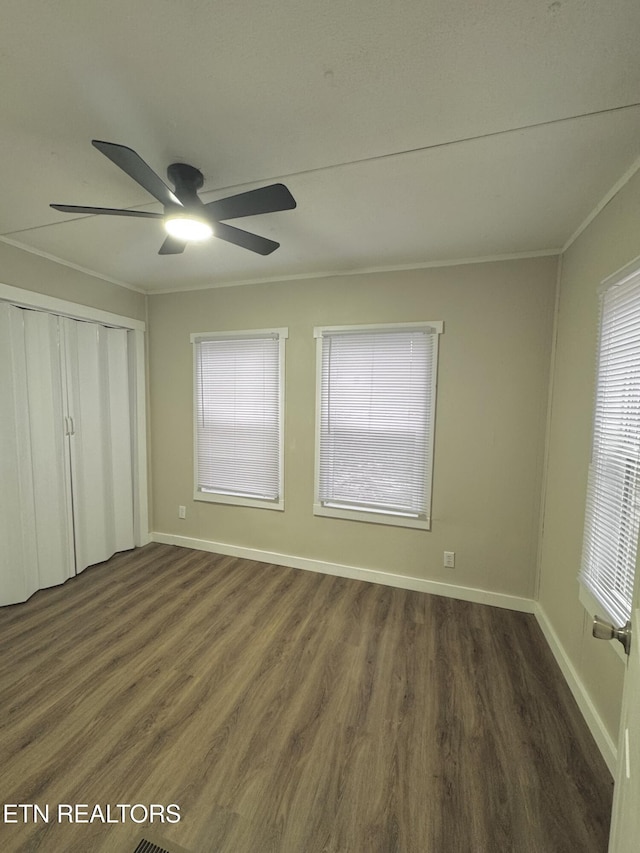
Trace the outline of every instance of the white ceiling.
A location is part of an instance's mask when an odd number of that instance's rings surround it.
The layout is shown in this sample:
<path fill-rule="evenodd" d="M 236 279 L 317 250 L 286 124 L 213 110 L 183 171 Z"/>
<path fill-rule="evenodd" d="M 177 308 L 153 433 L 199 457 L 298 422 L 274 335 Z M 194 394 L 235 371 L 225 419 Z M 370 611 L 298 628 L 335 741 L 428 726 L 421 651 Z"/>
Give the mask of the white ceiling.
<path fill-rule="evenodd" d="M 0 231 L 2 238 L 148 292 L 366 269 L 424 265 L 455 260 L 558 251 L 640 155 L 640 4 L 635 0 L 268 0 L 3 0 L 0 28 L 0 149 L 2 156 Z M 162 210 L 146 193 L 90 144 L 93 137 L 133 147 L 164 179 L 168 165 L 178 160 L 196 165 L 205 174 L 204 201 L 282 180 L 299 203 L 296 210 L 233 221 L 235 225 L 279 241 L 282 247 L 266 258 L 216 239 L 175 256 L 158 256 L 163 226 L 153 220 L 61 214 L 49 208 L 50 202 Z"/>

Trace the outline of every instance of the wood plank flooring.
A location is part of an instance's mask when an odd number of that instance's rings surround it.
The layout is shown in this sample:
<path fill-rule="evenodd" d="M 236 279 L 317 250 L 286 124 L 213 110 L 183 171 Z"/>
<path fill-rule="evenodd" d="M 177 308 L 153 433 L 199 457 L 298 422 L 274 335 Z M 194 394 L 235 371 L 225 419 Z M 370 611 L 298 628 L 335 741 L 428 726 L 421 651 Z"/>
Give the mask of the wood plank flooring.
<path fill-rule="evenodd" d="M 60 587 L 39 592 L 26 603 L 0 609 L 0 803 L 49 805 L 49 821 L 0 822 L 0 849 L 6 853 L 36 851 L 49 853 L 130 852 L 145 829 L 194 853 L 528 853 L 606 853 L 613 782 L 532 616 L 440 597 L 152 543 L 90 569 Z M 104 818 L 119 819 L 118 804 L 139 805 L 123 822 L 57 823 L 58 804 L 101 805 Z M 151 806 L 179 805 L 179 823 L 137 823 Z"/>

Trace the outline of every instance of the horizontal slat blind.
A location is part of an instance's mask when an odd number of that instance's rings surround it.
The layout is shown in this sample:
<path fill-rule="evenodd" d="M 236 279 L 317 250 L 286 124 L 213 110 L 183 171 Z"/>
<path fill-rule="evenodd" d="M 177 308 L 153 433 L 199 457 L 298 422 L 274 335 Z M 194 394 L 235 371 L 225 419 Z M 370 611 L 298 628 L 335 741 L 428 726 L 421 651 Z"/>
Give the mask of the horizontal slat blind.
<path fill-rule="evenodd" d="M 276 501 L 281 498 L 280 385 L 280 339 L 277 332 L 255 337 L 196 339 L 196 463 L 197 492 Z"/>
<path fill-rule="evenodd" d="M 428 496 L 433 439 L 437 334 L 428 329 L 379 330 L 344 332 L 323 331 L 322 336 L 322 352 L 320 406 L 319 500 L 325 506 L 404 515 L 422 519 L 427 518 Z"/>
<path fill-rule="evenodd" d="M 640 518 L 639 496 L 640 452 L 640 273 L 605 291 L 601 299 L 600 329 L 592 454 L 588 482 L 582 564 L 580 579 L 620 627 L 630 619 Z"/>

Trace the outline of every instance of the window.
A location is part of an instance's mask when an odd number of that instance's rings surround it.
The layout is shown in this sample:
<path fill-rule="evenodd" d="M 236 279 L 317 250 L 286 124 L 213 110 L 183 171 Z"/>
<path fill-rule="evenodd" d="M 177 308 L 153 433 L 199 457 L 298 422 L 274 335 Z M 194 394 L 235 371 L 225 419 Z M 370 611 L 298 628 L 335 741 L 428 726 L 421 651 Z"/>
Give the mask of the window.
<path fill-rule="evenodd" d="M 614 622 L 621 626 L 630 618 L 640 518 L 640 270 L 616 277 L 601 293 L 600 320 L 592 451 L 588 482 L 581 572 L 580 579 L 584 587 Z M 594 608 L 581 587 L 581 600 L 593 612 Z"/>
<path fill-rule="evenodd" d="M 318 377 L 316 424 L 316 488 L 314 512 L 319 515 L 429 529 L 436 388 L 438 337 L 443 327 L 441 322 L 430 323 L 316 328 Z"/>
<path fill-rule="evenodd" d="M 195 411 L 194 415 L 195 499 L 283 510 L 283 438 L 284 342 L 287 336 L 287 329 L 262 330 L 191 335 L 194 348 Z"/>

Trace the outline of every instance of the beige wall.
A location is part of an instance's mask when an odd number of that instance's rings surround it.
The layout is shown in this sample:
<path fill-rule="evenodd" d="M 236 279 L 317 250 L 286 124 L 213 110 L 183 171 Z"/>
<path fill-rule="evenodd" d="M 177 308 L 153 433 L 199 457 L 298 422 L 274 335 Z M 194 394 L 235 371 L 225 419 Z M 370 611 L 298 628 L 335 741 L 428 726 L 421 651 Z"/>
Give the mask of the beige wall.
<path fill-rule="evenodd" d="M 265 284 L 149 296 L 149 305 L 153 496 L 153 530 L 357 567 L 375 569 L 525 597 L 533 597 L 556 270 L 556 258 L 537 259 Z M 446 332 L 441 336 L 432 522 L 431 532 L 317 517 L 312 514 L 314 458 L 315 357 L 314 325 L 404 322 L 413 320 L 444 320 Z M 285 512 L 225 506 L 193 501 L 192 450 L 192 358 L 189 333 L 288 325 L 286 365 Z M 456 570 L 441 567 L 444 549 L 456 551 Z M 187 519 L 178 520 L 178 504 L 187 506 Z"/>
<path fill-rule="evenodd" d="M 78 303 L 138 320 L 145 320 L 146 300 L 145 295 L 79 271 L 67 266 L 25 251 L 21 249 L 0 241 L 0 283 L 46 294 L 53 297 Z"/>
<path fill-rule="evenodd" d="M 548 464 L 540 571 L 540 603 L 614 742 L 617 738 L 624 666 L 611 645 L 591 638 L 590 619 L 578 601 L 577 575 L 580 564 L 588 465 L 590 454 L 598 314 L 597 288 L 602 280 L 640 255 L 640 175 L 639 171 L 604 209 L 564 254 L 562 264 L 548 452 Z"/>

